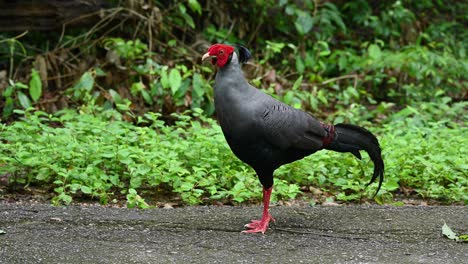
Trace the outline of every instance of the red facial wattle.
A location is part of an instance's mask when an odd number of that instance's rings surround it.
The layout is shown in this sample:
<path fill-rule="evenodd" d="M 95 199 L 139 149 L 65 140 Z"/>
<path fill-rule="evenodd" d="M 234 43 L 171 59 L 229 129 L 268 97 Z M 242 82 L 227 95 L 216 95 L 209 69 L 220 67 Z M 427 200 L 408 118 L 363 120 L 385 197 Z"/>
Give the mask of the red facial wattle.
<path fill-rule="evenodd" d="M 224 67 L 228 61 L 230 56 L 234 51 L 234 47 L 228 45 L 222 44 L 214 44 L 209 48 L 207 54 L 203 55 L 202 60 L 204 60 L 208 58 L 211 58 L 211 62 L 213 65 L 217 65 L 219 67 Z"/>

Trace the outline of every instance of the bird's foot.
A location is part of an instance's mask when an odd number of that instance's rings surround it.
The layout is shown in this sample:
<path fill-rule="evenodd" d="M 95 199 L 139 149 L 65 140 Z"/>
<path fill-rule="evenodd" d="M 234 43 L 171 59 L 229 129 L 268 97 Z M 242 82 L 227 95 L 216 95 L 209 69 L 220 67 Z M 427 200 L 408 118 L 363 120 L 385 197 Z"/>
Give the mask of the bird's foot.
<path fill-rule="evenodd" d="M 275 223 L 275 219 L 269 214 L 265 215 L 267 216 L 263 215 L 261 220 L 252 220 L 251 223 L 246 224 L 245 227 L 249 229 L 247 230 L 241 231 L 244 233 L 257 233 L 262 232 L 260 233 L 264 234 L 268 228 L 269 224 L 270 219 L 271 220 Z"/>

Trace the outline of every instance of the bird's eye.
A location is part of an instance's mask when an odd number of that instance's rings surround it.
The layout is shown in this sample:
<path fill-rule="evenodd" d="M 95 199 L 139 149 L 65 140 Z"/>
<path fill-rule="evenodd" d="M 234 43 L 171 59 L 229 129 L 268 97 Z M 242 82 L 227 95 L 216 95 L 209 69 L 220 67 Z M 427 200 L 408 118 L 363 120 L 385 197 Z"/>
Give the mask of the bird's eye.
<path fill-rule="evenodd" d="M 224 54 L 224 50 L 220 50 L 219 53 L 220 54 Z"/>

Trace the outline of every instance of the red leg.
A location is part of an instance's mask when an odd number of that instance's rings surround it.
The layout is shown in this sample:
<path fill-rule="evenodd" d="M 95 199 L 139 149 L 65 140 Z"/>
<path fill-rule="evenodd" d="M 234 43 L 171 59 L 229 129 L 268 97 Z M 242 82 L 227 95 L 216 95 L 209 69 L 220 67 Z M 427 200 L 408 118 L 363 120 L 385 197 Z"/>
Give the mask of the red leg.
<path fill-rule="evenodd" d="M 251 223 L 244 225 L 249 229 L 242 232 L 247 233 L 256 233 L 260 232 L 264 234 L 268 228 L 269 222 L 270 220 L 275 221 L 275 219 L 270 216 L 269 211 L 270 198 L 273 187 L 268 188 L 270 189 L 263 189 L 263 205 L 264 205 L 262 217 L 260 220 L 252 220 Z"/>

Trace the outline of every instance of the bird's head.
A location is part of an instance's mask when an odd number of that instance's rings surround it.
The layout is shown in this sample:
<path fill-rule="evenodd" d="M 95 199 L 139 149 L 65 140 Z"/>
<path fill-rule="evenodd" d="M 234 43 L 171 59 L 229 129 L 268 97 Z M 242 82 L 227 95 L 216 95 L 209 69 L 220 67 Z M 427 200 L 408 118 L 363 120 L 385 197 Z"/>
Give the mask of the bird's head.
<path fill-rule="evenodd" d="M 229 58 L 232 54 L 234 51 L 234 47 L 228 45 L 222 44 L 215 44 L 208 48 L 208 52 L 204 54 L 202 58 L 202 61 L 207 59 L 210 58 L 213 65 L 216 65 L 221 68 L 222 67 L 228 62 Z"/>
<path fill-rule="evenodd" d="M 209 47 L 207 53 L 203 54 L 202 61 L 210 58 L 213 65 L 216 65 L 221 68 L 225 66 L 230 60 L 235 49 L 234 47 L 229 45 L 223 44 L 215 44 Z M 239 62 L 242 63 L 246 62 L 251 56 L 249 51 L 245 47 L 238 45 L 236 45 L 239 51 Z"/>

